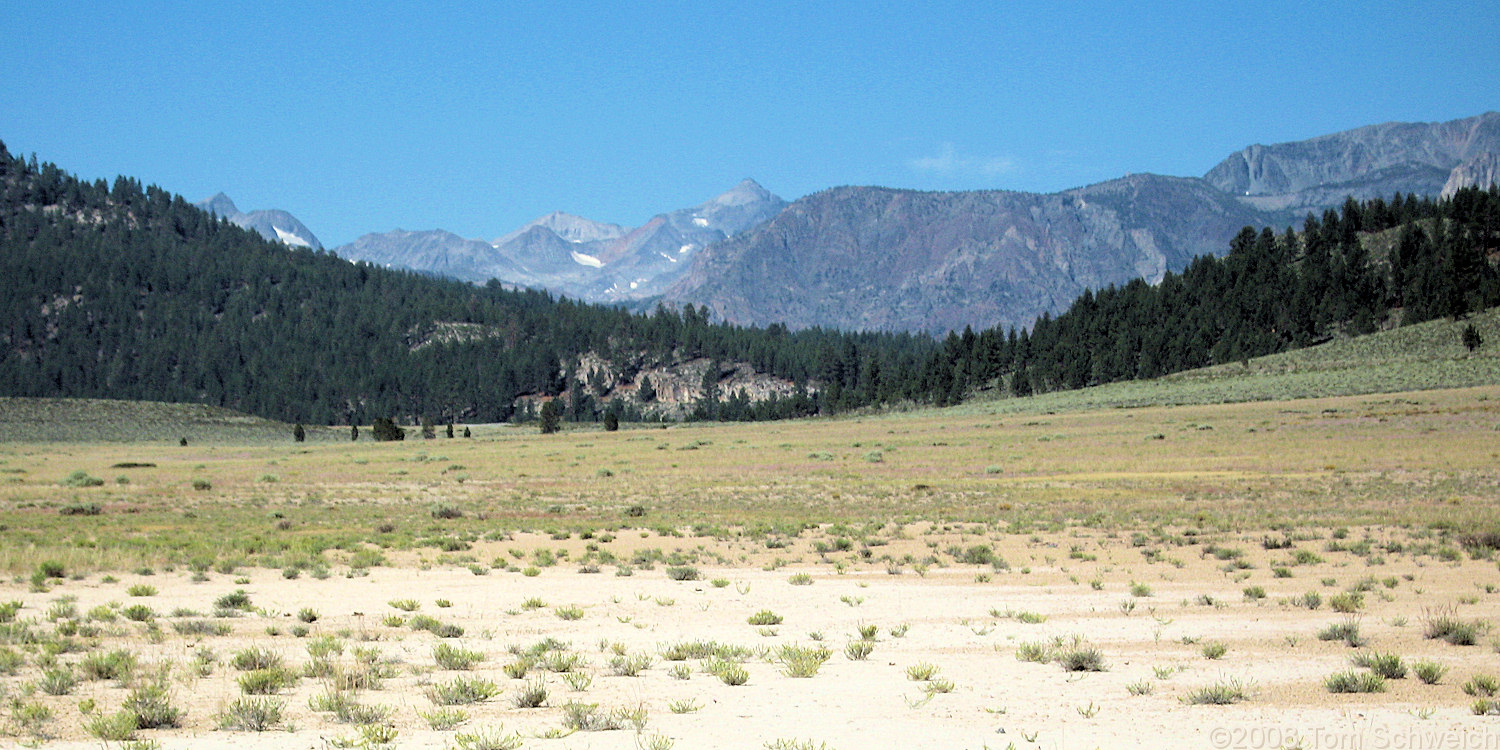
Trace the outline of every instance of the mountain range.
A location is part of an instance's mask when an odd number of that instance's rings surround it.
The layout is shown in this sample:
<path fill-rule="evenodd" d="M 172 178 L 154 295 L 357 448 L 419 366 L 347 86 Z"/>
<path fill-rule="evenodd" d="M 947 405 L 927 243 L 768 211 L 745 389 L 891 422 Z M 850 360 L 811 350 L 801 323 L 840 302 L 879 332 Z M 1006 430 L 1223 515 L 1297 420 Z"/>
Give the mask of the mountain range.
<path fill-rule="evenodd" d="M 967 326 L 1028 325 L 1040 314 L 1060 311 L 1083 291 L 1143 278 L 1153 283 L 1200 255 L 1225 253 L 1229 238 L 1244 226 L 1284 228 L 1343 203 L 1402 193 L 1433 197 L 1500 179 L 1500 112 L 1440 123 L 1385 123 L 1289 143 L 1250 146 L 1227 157 L 1199 178 L 1142 173 L 1055 193 L 991 191 L 933 192 L 858 186 L 825 189 L 789 204 L 749 179 L 701 205 L 660 214 L 632 229 L 555 211 L 493 240 L 463 238 L 442 230 L 371 233 L 333 250 L 342 257 L 481 283 L 496 279 L 510 285 L 543 289 L 584 301 L 651 307 L 658 303 L 705 305 L 717 319 L 743 324 L 942 333 Z M 273 239 L 296 243 L 287 234 L 318 247 L 310 232 L 283 211 L 239 214 L 222 194 L 201 205 Z"/>
<path fill-rule="evenodd" d="M 194 205 L 229 221 L 240 227 L 254 230 L 267 239 L 294 246 L 322 249 L 322 245 L 312 231 L 290 213 L 278 209 L 258 210 L 246 213 L 240 211 L 228 196 L 221 192 Z"/>
<path fill-rule="evenodd" d="M 512 285 L 544 289 L 588 302 L 618 302 L 656 297 L 683 276 L 701 250 L 761 224 L 777 214 L 788 204 L 748 178 L 728 191 L 697 206 L 656 215 L 640 227 L 628 228 L 554 211 L 493 240 L 467 239 L 443 230 L 409 231 L 400 229 L 364 236 L 333 250 L 341 257 L 392 267 L 424 271 L 482 284 L 493 278 Z"/>
<path fill-rule="evenodd" d="M 966 326 L 1029 325 L 1040 313 L 1060 311 L 1085 290 L 1143 278 L 1155 284 L 1167 270 L 1180 271 L 1194 256 L 1226 253 L 1229 239 L 1243 226 L 1284 228 L 1346 201 L 1409 193 L 1434 197 L 1468 185 L 1487 185 L 1496 179 L 1500 145 L 1500 113 L 1441 123 L 1387 123 L 1290 143 L 1250 147 L 1229 156 L 1200 178 L 1138 174 L 1048 195 L 999 191 L 923 192 L 872 187 L 845 187 L 822 191 L 796 201 L 770 222 L 700 253 L 689 273 L 663 295 L 664 302 L 704 304 L 718 317 L 735 323 L 942 332 Z"/>

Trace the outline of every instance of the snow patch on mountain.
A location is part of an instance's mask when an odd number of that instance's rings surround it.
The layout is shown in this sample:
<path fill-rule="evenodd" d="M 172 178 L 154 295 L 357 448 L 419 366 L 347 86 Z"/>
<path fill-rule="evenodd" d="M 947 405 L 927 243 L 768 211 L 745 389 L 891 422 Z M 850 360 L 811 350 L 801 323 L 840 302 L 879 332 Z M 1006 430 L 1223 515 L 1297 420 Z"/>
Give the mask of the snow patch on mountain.
<path fill-rule="evenodd" d="M 604 264 L 601 260 L 593 256 L 575 251 L 570 253 L 573 260 L 578 264 L 595 268 L 602 268 Z"/>
<path fill-rule="evenodd" d="M 311 245 L 307 240 L 296 234 L 285 230 L 278 226 L 273 225 L 272 227 L 280 241 L 289 245 L 305 247 L 311 247 Z"/>

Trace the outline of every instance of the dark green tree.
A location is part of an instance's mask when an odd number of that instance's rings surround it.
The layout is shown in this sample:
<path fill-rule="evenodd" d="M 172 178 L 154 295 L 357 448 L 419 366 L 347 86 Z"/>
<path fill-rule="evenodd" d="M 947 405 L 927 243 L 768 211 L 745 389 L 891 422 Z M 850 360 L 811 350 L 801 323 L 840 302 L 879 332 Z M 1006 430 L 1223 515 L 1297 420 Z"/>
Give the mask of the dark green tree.
<path fill-rule="evenodd" d="M 558 431 L 560 427 L 561 415 L 561 408 L 558 399 L 554 398 L 546 401 L 541 408 L 539 414 L 539 427 L 541 434 L 550 434 Z"/>
<path fill-rule="evenodd" d="M 293 433 L 294 441 L 300 443 L 305 441 L 306 434 L 303 425 L 300 423 L 295 423 Z"/>
<path fill-rule="evenodd" d="M 1483 337 L 1472 323 L 1468 323 L 1462 331 L 1462 343 L 1470 353 L 1481 347 L 1483 343 Z"/>
<path fill-rule="evenodd" d="M 351 441 L 358 441 L 359 437 L 359 429 L 357 424 L 351 424 L 350 437 Z"/>
<path fill-rule="evenodd" d="M 396 425 L 392 419 L 384 417 L 377 417 L 372 423 L 372 433 L 376 441 L 403 441 L 406 433 L 404 429 Z"/>
<path fill-rule="evenodd" d="M 619 430 L 619 417 L 616 409 L 612 406 L 605 414 L 603 421 L 603 426 L 606 431 L 612 432 Z"/>

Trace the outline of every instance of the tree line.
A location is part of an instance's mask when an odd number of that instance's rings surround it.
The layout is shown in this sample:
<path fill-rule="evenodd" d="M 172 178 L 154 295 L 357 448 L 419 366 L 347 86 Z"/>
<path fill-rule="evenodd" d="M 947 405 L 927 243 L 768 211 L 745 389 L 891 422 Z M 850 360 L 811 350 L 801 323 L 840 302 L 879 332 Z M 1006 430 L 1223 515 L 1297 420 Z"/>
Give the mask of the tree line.
<path fill-rule="evenodd" d="M 81 180 L 52 165 L 11 155 L 0 142 L 0 392 L 6 395 L 114 398 L 206 403 L 297 423 L 368 424 L 381 417 L 440 424 L 537 418 L 520 396 L 559 397 L 556 417 L 577 422 L 652 418 L 652 385 L 643 381 L 630 400 L 609 395 L 648 366 L 705 357 L 712 361 L 688 418 L 718 420 L 780 419 L 904 403 L 952 404 L 984 388 L 1003 387 L 1018 395 L 1147 377 L 1291 349 L 1388 325 L 1462 314 L 1500 304 L 1500 283 L 1493 265 L 1500 212 L 1497 190 L 1464 189 L 1446 201 L 1401 194 L 1307 216 L 1300 232 L 1245 229 L 1233 238 L 1224 257 L 1203 256 L 1154 285 L 1141 280 L 1086 292 L 1057 316 L 1042 315 L 1028 328 L 966 329 L 941 341 L 914 334 L 746 327 L 712 322 L 705 307 L 634 313 L 491 284 L 480 286 L 343 260 L 328 252 L 285 246 L 216 218 L 166 191 L 123 176 L 111 182 Z M 721 363 L 741 362 L 792 383 L 791 395 L 758 401 L 720 387 Z M 613 383 L 572 366 L 589 351 L 621 365 Z M 1376 235 L 1386 237 L 1389 250 L 1368 251 Z"/>

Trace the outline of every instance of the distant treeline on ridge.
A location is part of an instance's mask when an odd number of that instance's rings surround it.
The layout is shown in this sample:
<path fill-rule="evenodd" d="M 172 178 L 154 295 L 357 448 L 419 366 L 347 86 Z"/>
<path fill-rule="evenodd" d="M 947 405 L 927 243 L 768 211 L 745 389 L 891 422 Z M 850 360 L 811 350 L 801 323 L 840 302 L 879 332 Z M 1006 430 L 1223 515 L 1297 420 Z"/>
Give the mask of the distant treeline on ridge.
<path fill-rule="evenodd" d="M 1307 219 L 1302 233 L 1243 230 L 1223 258 L 1203 257 L 1154 286 L 1142 281 L 1086 293 L 1058 317 L 1043 316 L 1028 330 L 966 330 L 941 342 L 917 335 L 744 327 L 711 322 L 705 308 L 638 314 L 490 284 L 482 287 L 346 261 L 326 252 L 287 247 L 213 217 L 178 197 L 130 178 L 85 182 L 50 164 L 14 157 L 0 143 L 0 326 L 0 395 L 83 397 L 208 403 L 286 421 L 332 424 L 366 423 L 378 417 L 451 421 L 503 421 L 530 415 L 516 406 L 518 397 L 567 394 L 566 419 L 639 418 L 651 411 L 633 399 L 600 400 L 586 373 L 571 371 L 581 354 L 592 353 L 615 362 L 669 364 L 695 358 L 742 363 L 796 384 L 791 396 L 752 402 L 742 393 L 723 393 L 709 381 L 691 414 L 700 419 L 777 419 L 912 402 L 951 405 L 980 389 L 1002 387 L 1018 395 L 1163 374 L 1290 349 L 1387 325 L 1462 314 L 1500 304 L 1500 285 L 1492 262 L 1500 220 L 1500 193 L 1469 188 L 1444 201 L 1407 196 L 1357 203 Z M 1397 233 L 1391 252 L 1371 255 L 1364 240 L 1377 233 Z"/>

